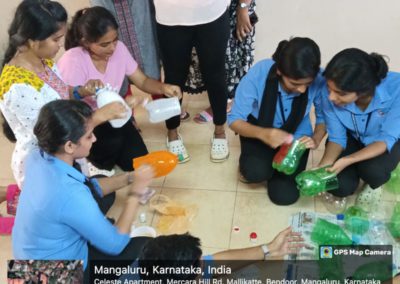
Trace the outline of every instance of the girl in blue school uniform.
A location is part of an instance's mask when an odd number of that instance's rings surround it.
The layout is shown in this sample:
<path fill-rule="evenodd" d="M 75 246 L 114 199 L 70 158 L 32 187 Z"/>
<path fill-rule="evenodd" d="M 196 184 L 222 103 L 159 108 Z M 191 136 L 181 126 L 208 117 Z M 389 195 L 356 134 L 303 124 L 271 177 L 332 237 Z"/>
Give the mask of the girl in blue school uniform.
<path fill-rule="evenodd" d="M 298 201 L 299 193 L 294 179 L 297 174 L 305 169 L 308 157 L 309 149 L 303 156 L 296 172 L 289 176 L 275 171 L 272 167 L 272 161 L 278 147 L 292 138 L 299 139 L 310 149 L 316 149 L 325 135 L 325 128 L 320 103 L 319 91 L 325 83 L 320 73 L 320 51 L 318 46 L 312 39 L 295 37 L 289 40 L 281 41 L 271 59 L 262 60 L 252 67 L 239 84 L 236 92 L 235 101 L 231 112 L 228 116 L 228 122 L 232 130 L 240 135 L 241 151 L 239 162 L 241 181 L 253 183 L 266 182 L 269 197 L 272 202 L 279 205 L 288 205 Z M 313 102 L 316 108 L 316 126 L 314 132 L 313 131 L 309 115 Z"/>
<path fill-rule="evenodd" d="M 328 135 L 328 140 L 320 166 L 333 165 L 329 170 L 338 173 L 339 188 L 330 192 L 336 197 L 342 198 L 354 194 L 361 178 L 365 182 L 366 186 L 358 201 L 364 208 L 368 209 L 368 196 L 374 195 L 377 202 L 381 192 L 381 186 L 389 180 L 391 172 L 396 166 L 400 160 L 400 73 L 388 72 L 388 65 L 382 56 L 375 53 L 369 54 L 359 49 L 351 48 L 337 53 L 328 64 L 324 74 L 327 81 L 327 87 L 322 96 L 322 103 Z"/>

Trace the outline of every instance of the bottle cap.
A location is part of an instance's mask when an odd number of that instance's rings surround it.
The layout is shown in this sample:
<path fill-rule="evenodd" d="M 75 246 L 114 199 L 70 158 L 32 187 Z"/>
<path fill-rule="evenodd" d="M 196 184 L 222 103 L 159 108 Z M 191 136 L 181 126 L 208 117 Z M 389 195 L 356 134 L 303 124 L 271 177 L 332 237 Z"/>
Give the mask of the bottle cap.
<path fill-rule="evenodd" d="M 237 233 L 238 231 L 239 233 L 240 229 L 238 226 L 234 226 L 233 229 L 233 231 Z"/>
<path fill-rule="evenodd" d="M 257 242 L 257 233 L 256 232 L 252 232 L 250 235 L 250 241 L 254 243 L 255 242 Z"/>
<path fill-rule="evenodd" d="M 337 220 L 344 220 L 344 216 L 345 218 L 344 214 L 337 214 L 336 216 Z"/>

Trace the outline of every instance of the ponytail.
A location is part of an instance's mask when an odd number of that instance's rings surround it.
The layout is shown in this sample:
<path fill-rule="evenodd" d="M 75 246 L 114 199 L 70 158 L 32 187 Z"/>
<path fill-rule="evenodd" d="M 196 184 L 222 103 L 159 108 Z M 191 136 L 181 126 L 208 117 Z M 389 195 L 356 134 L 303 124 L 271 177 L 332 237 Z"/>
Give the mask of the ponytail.
<path fill-rule="evenodd" d="M 375 53 L 371 53 L 370 56 L 372 65 L 375 70 L 375 72 L 378 83 L 379 84 L 381 80 L 385 78 L 389 70 L 389 69 L 388 65 L 385 59 L 382 55 Z"/>
<path fill-rule="evenodd" d="M 81 41 L 82 35 L 79 28 L 80 24 L 80 20 L 81 20 L 83 15 L 86 11 L 86 9 L 82 9 L 78 11 L 77 11 L 73 18 L 71 23 L 66 33 L 64 46 L 65 50 L 69 50 L 70 49 L 81 45 Z"/>

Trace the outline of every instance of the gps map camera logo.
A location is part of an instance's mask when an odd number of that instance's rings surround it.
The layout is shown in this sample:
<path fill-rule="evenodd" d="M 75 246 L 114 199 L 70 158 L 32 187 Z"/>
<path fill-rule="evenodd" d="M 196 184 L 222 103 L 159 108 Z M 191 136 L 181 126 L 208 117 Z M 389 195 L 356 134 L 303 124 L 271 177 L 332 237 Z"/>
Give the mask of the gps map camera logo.
<path fill-rule="evenodd" d="M 331 259 L 333 256 L 333 250 L 331 246 L 321 246 L 320 249 L 320 259 Z"/>

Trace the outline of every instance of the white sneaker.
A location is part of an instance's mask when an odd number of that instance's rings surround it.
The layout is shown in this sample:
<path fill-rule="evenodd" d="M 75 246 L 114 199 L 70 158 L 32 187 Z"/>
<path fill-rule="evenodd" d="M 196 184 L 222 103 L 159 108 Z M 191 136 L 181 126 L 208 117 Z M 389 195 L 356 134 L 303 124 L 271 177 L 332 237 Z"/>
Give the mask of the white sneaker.
<path fill-rule="evenodd" d="M 170 142 L 167 136 L 166 144 L 169 152 L 173 153 L 178 156 L 178 163 L 184 163 L 190 160 L 190 157 L 183 143 L 183 140 L 179 134 L 178 135 L 178 140 L 175 140 Z"/>
<path fill-rule="evenodd" d="M 96 167 L 90 162 L 89 161 L 87 165 L 89 176 L 90 177 L 98 175 L 101 175 L 109 177 L 113 176 L 115 174 L 115 170 L 113 169 L 109 171 L 108 170 L 100 169 Z"/>
<path fill-rule="evenodd" d="M 382 195 L 382 187 L 379 187 L 375 189 L 373 189 L 367 184 L 359 194 L 356 199 L 355 204 L 357 206 L 358 206 L 364 210 L 369 213 L 373 212 L 377 210 L 381 201 Z"/>

